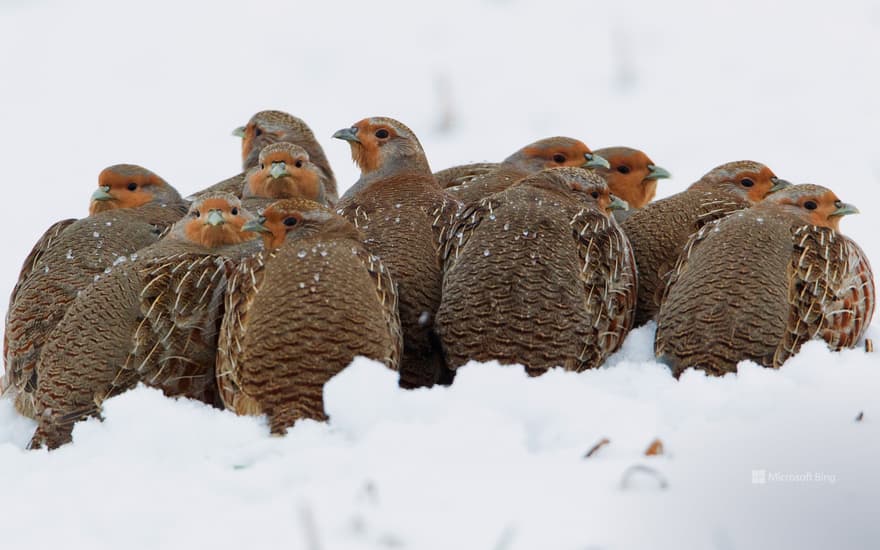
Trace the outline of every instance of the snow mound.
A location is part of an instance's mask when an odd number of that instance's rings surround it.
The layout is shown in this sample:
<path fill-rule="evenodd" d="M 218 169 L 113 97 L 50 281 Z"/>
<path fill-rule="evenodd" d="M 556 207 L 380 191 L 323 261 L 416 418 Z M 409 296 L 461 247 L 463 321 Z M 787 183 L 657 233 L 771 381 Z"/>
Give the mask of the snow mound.
<path fill-rule="evenodd" d="M 106 402 L 103 422 L 90 420 L 75 427 L 73 443 L 53 452 L 23 450 L 34 423 L 20 419 L 7 400 L 0 402 L 0 483 L 20 506 L 7 506 L 4 547 L 33 547 L 152 548 L 160 547 L 273 548 L 575 548 L 698 547 L 702 548 L 855 547 L 880 535 L 872 514 L 880 485 L 876 465 L 880 459 L 880 369 L 874 356 L 855 350 L 832 354 L 821 342 L 810 343 L 779 371 L 742 363 L 738 374 L 715 378 L 690 370 L 676 381 L 662 365 L 645 359 L 643 351 L 654 327 L 639 328 L 607 367 L 578 374 L 555 370 L 531 379 L 519 367 L 472 363 L 460 369 L 454 386 L 406 391 L 397 388 L 395 372 L 360 357 L 324 387 L 329 423 L 301 421 L 283 437 L 270 436 L 265 419 L 242 417 L 185 399 L 167 399 L 158 391 L 142 386 Z M 643 455 L 654 439 L 662 441 L 663 455 Z M 609 442 L 584 456 L 605 437 Z"/>

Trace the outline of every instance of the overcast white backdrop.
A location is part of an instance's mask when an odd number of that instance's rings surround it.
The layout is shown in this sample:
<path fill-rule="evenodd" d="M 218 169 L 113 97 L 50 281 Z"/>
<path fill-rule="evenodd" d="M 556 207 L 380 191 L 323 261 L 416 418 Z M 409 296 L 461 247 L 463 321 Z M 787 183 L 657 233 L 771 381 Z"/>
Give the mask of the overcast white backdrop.
<path fill-rule="evenodd" d="M 21 262 L 43 230 L 59 218 L 83 216 L 99 170 L 122 161 L 147 166 L 187 194 L 239 172 L 239 141 L 229 133 L 260 109 L 281 109 L 307 120 L 322 143 L 343 190 L 358 178 L 344 143 L 329 139 L 333 132 L 369 115 L 399 118 L 417 133 L 435 170 L 466 161 L 499 160 L 528 142 L 551 135 L 573 135 L 593 147 L 625 145 L 641 148 L 675 177 L 659 184 L 659 197 L 677 192 L 719 163 L 747 158 L 764 162 L 786 180 L 823 184 L 863 211 L 840 224 L 880 265 L 880 139 L 880 4 L 872 0 L 800 1 L 484 1 L 239 2 L 0 1 L 0 142 L 7 228 L 1 235 L 0 308 L 3 312 Z M 812 453 L 842 427 L 795 421 L 824 410 L 857 412 L 866 396 L 880 393 L 876 357 L 853 352 L 846 361 L 810 346 L 817 359 L 808 365 L 833 364 L 851 377 L 826 405 L 800 398 L 768 429 L 759 416 L 712 425 L 729 417 L 712 392 L 730 391 L 768 412 L 767 396 L 788 396 L 799 371 L 755 374 L 761 384 L 744 386 L 741 380 L 707 381 L 695 387 L 662 379 L 674 389 L 653 401 L 652 385 L 664 371 L 649 361 L 650 337 L 644 330 L 630 355 L 633 379 L 620 386 L 612 367 L 587 379 L 627 397 L 611 408 L 597 434 L 614 432 L 619 423 L 650 419 L 644 434 L 675 431 L 689 414 L 711 418 L 701 430 L 679 433 L 683 448 L 718 445 L 726 429 L 741 434 L 764 429 L 737 463 L 746 473 L 773 444 L 786 458 L 786 436 Z M 831 491 L 824 485 L 775 492 L 780 508 L 795 499 L 817 519 L 834 503 L 838 520 L 849 518 L 848 538 L 813 521 L 800 542 L 807 546 L 842 540 L 853 548 L 878 534 L 866 519 L 840 511 L 844 504 L 876 505 L 860 487 L 877 488 L 877 423 L 870 431 L 843 437 L 839 451 L 825 449 L 821 461 L 797 466 L 853 473 L 846 490 Z M 89 474 L 79 467 L 107 451 L 100 446 L 41 461 L 18 454 L 30 425 L 18 423 L 3 436 L 8 475 L 30 472 L 14 489 L 35 492 L 37 502 L 56 499 L 63 513 L 71 512 L 63 503 L 88 489 L 86 480 L 49 490 L 63 463 L 84 480 Z M 788 541 L 800 517 L 791 511 L 783 528 L 766 519 L 771 501 L 733 500 L 734 531 L 694 530 L 698 547 L 756 548 L 769 541 Z M 406 492 L 377 515 L 407 548 L 492 548 L 508 519 L 499 511 L 498 529 L 472 526 L 462 536 L 395 532 L 394 518 L 410 510 Z M 633 518 L 594 537 L 565 536 L 552 521 L 531 528 L 553 527 L 563 548 L 592 547 L 578 540 L 626 547 L 639 523 Z M 537 475 L 557 465 L 540 451 L 556 457 L 557 447 L 531 444 L 515 450 L 530 460 L 497 481 Z M 496 456 L 479 445 L 497 426 L 468 419 L 486 476 L 513 454 Z M 315 445 L 337 445 L 331 428 L 302 428 L 271 456 L 296 456 L 319 429 L 332 434 Z M 74 514 L 69 529 L 87 529 L 72 545 L 111 546 L 109 533 Z M 140 401 L 123 401 L 133 410 L 191 414 L 153 401 L 152 393 L 140 392 Z M 523 505 L 552 507 L 552 497 L 569 493 L 537 486 L 522 493 L 549 500 L 541 504 L 520 495 Z M 631 503 L 615 500 L 616 480 L 592 472 L 601 489 L 623 514 Z M 701 482 L 693 480 L 678 500 L 700 515 Z M 147 477 L 165 474 L 178 486 L 162 455 L 139 466 Z M 262 545 L 294 548 L 305 539 L 298 533 L 269 536 Z M 294 487 L 299 491 L 335 494 L 320 482 L 324 471 Z M 678 452 L 677 472 L 707 467 L 707 461 Z M 386 453 L 393 447 L 374 442 L 351 449 L 351 457 Z M 807 394 L 822 402 L 828 374 L 809 378 Z M 167 528 L 144 542 L 180 544 L 185 536 Z M 668 512 L 669 501 L 639 500 L 642 511 Z M 495 548 L 528 548 L 528 529 L 522 539 L 502 539 Z M 234 422 L 225 416 L 189 422 L 214 428 Z M 444 502 L 424 512 L 440 519 L 443 511 L 464 504 Z M 413 395 L 434 396 L 438 418 L 451 403 L 437 401 L 443 390 Z M 6 529 L 4 537 L 25 540 L 35 531 Z M 240 504 L 266 495 L 239 488 Z M 640 442 L 615 457 L 623 461 L 638 456 Z M 64 530 L 50 531 L 42 541 L 67 541 Z M 389 541 L 378 537 L 350 547 L 380 547 Z M 6 508 L 25 497 L 2 491 Z M 603 510 L 604 497 L 589 503 L 594 516 Z M 505 505 L 476 497 L 471 506 Z M 673 528 L 675 545 L 691 540 Z M 550 408 L 558 399 L 547 392 L 541 396 Z M 6 423 L 19 422 L 4 403 Z M 569 386 L 543 382 L 550 393 Z M 498 494 L 490 484 L 473 494 Z M 120 459 L 129 469 L 139 453 Z M 508 418 L 506 405 L 491 412 Z M 735 482 L 736 494 L 753 489 Z M 495 388 L 496 378 L 488 377 L 484 388 Z M 855 463 L 834 463 L 838 454 Z M 438 471 L 438 488 L 449 481 Z M 219 436 L 212 444 L 228 452 Z M 502 502 L 520 502 L 502 493 Z"/>

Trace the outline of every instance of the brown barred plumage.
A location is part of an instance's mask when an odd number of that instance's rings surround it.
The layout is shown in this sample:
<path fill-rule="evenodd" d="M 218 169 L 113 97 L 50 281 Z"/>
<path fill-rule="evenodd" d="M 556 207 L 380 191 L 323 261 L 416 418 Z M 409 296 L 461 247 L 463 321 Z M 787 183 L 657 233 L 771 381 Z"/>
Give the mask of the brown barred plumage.
<path fill-rule="evenodd" d="M 379 256 L 390 271 L 398 287 L 401 323 L 404 335 L 404 347 L 400 370 L 400 382 L 403 387 L 429 386 L 435 383 L 448 380 L 440 347 L 433 329 L 435 313 L 440 303 L 441 269 L 438 238 L 443 229 L 440 225 L 457 210 L 459 204 L 437 185 L 419 141 L 411 130 L 396 120 L 378 117 L 363 120 L 348 128 L 339 131 L 333 136 L 350 142 L 353 158 L 361 169 L 361 177 L 338 202 L 338 212 L 350 220 L 365 236 L 364 244 L 369 251 Z"/>
<path fill-rule="evenodd" d="M 4 355 L 6 369 L 3 392 L 14 395 L 16 407 L 25 416 L 34 417 L 33 392 L 36 386 L 36 364 L 46 339 L 79 293 L 116 261 L 158 241 L 161 234 L 186 213 L 186 205 L 175 189 L 150 171 L 136 165 L 116 165 L 107 168 L 99 174 L 98 189 L 93 195 L 90 217 L 77 220 L 64 220 L 51 226 L 35 245 L 26 259 L 10 299 L 6 319 Z M 128 189 L 129 184 L 136 184 L 133 190 Z"/>
<path fill-rule="evenodd" d="M 637 282 L 634 259 L 627 239 L 606 208 L 613 203 L 603 177 L 579 168 L 554 168 L 532 175 L 506 190 L 486 198 L 461 212 L 459 222 L 450 229 L 443 250 L 445 261 L 442 302 L 437 317 L 437 326 L 450 368 L 458 368 L 470 359 L 523 364 L 533 376 L 555 366 L 577 371 L 598 366 L 621 345 L 633 322 Z"/>
<path fill-rule="evenodd" d="M 627 217 L 621 225 L 632 244 L 639 272 L 638 304 L 634 326 L 640 326 L 656 317 L 665 285 L 665 278 L 675 265 L 677 259 L 689 237 L 706 224 L 762 200 L 769 193 L 789 184 L 777 178 L 769 168 L 759 163 L 750 161 L 738 161 L 725 164 L 715 168 L 682 192 L 651 203 Z"/>
<path fill-rule="evenodd" d="M 434 173 L 435 178 L 441 188 L 449 188 L 466 183 L 478 177 L 497 170 L 500 164 L 496 162 L 483 162 L 454 166 Z"/>
<path fill-rule="evenodd" d="M 797 185 L 776 193 L 753 207 L 705 226 L 689 241 L 670 279 L 665 299 L 658 316 L 655 352 L 678 374 L 691 366 L 715 374 L 735 372 L 738 361 L 749 359 L 768 367 L 778 367 L 808 340 L 821 338 L 834 350 L 855 346 L 868 327 L 875 305 L 875 288 L 868 260 L 859 246 L 836 230 L 841 215 L 854 212 L 854 208 L 840 202 L 831 191 L 817 185 Z"/>
<path fill-rule="evenodd" d="M 398 368 L 402 342 L 395 285 L 381 261 L 366 250 L 361 243 L 363 236 L 344 218 L 316 204 L 303 201 L 282 200 L 268 207 L 260 219 L 261 225 L 283 240 L 277 250 L 264 251 L 241 263 L 230 277 L 217 359 L 217 380 L 225 406 L 241 414 L 267 414 L 272 432 L 281 434 L 299 418 L 326 419 L 322 393 L 324 384 L 358 356 L 365 356 L 382 362 L 394 370 Z"/>
<path fill-rule="evenodd" d="M 78 296 L 48 338 L 36 368 L 38 375 L 34 396 L 38 427 L 30 445 L 54 448 L 68 441 L 75 421 L 99 413 L 104 399 L 133 387 L 138 381 L 161 388 L 167 395 L 184 395 L 219 405 L 215 383 L 214 366 L 217 334 L 220 324 L 228 264 L 257 251 L 260 243 L 242 241 L 253 236 L 240 233 L 240 227 L 251 217 L 239 207 L 238 198 L 226 194 L 208 196 L 194 203 L 188 214 L 174 226 L 165 238 L 108 270 Z"/>

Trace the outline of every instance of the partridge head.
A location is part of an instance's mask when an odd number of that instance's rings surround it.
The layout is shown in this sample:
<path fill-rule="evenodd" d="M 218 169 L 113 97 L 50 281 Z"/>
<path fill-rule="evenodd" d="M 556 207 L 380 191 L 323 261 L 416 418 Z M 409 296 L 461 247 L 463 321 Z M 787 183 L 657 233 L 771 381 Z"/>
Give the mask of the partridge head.
<path fill-rule="evenodd" d="M 591 151 L 589 147 L 579 140 L 566 137 L 550 137 L 535 142 L 526 146 L 509 156 L 501 163 L 501 167 L 514 169 L 527 174 L 538 172 L 543 169 L 569 166 L 587 168 L 595 167 L 608 168 L 608 161 L 602 156 Z"/>
<path fill-rule="evenodd" d="M 325 184 L 320 169 L 312 163 L 306 150 L 292 143 L 282 142 L 269 145 L 260 152 L 258 165 L 249 172 L 243 194 L 243 198 L 258 197 L 276 199 L 300 197 L 321 203 L 325 202 Z"/>
<path fill-rule="evenodd" d="M 736 161 L 721 165 L 711 170 L 697 182 L 691 185 L 690 189 L 697 190 L 716 191 L 739 199 L 749 204 L 754 204 L 762 200 L 769 194 L 788 187 L 790 183 L 777 177 L 770 168 L 760 163 L 752 161 Z"/>
<path fill-rule="evenodd" d="M 658 180 L 670 177 L 670 173 L 662 167 L 658 166 L 642 151 L 627 147 L 610 147 L 596 150 L 595 153 L 605 158 L 611 165 L 607 168 L 601 168 L 597 169 L 606 179 L 609 186 L 614 194 L 627 202 L 631 209 L 641 209 L 655 197 Z"/>
<path fill-rule="evenodd" d="M 124 208 L 135 208 L 153 202 L 175 203 L 180 201 L 180 196 L 177 191 L 160 177 L 152 172 L 140 166 L 128 164 L 119 164 L 105 168 L 98 176 L 98 189 L 91 195 L 89 211 L 90 215 L 109 210 Z"/>
<path fill-rule="evenodd" d="M 336 131 L 332 137 L 349 142 L 353 160 L 361 170 L 361 180 L 375 180 L 405 172 L 430 172 L 421 144 L 413 132 L 401 122 L 386 117 L 373 117 L 358 121 L 352 127 Z"/>
<path fill-rule="evenodd" d="M 822 186 L 811 184 L 801 184 L 789 187 L 768 197 L 761 206 L 761 210 L 770 209 L 792 216 L 807 225 L 839 231 L 839 224 L 842 216 L 859 213 L 858 209 L 853 205 L 841 201 L 834 192 Z"/>
<path fill-rule="evenodd" d="M 326 226 L 334 221 L 340 222 L 340 226 L 352 227 L 349 223 L 337 216 L 325 206 L 314 201 L 301 199 L 283 199 L 268 206 L 254 219 L 244 224 L 242 231 L 259 233 L 262 237 L 265 250 L 271 250 L 278 249 L 289 235 L 293 238 L 299 238 L 329 230 Z"/>
<path fill-rule="evenodd" d="M 256 238 L 253 234 L 242 230 L 245 223 L 254 217 L 242 207 L 240 200 L 236 197 L 228 193 L 213 193 L 204 196 L 192 204 L 186 216 L 172 228 L 168 238 L 175 238 L 188 241 L 210 249 L 220 246 L 237 244 Z"/>

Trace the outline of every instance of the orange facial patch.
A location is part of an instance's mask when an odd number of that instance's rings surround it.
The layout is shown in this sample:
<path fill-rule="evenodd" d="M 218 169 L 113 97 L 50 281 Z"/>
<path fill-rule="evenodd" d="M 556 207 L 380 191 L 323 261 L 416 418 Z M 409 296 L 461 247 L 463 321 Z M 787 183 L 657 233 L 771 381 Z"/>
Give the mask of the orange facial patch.
<path fill-rule="evenodd" d="M 253 148 L 254 134 L 257 126 L 253 123 L 249 123 L 245 128 L 244 136 L 242 139 L 242 160 L 246 161 L 250 153 Z"/>
<path fill-rule="evenodd" d="M 246 162 L 251 155 L 255 156 L 254 149 L 261 149 L 269 144 L 277 141 L 280 137 L 275 133 L 266 131 L 253 122 L 249 122 L 245 129 L 244 136 L 242 140 L 242 161 Z"/>
<path fill-rule="evenodd" d="M 604 189 L 606 190 L 599 191 L 599 196 L 597 200 L 600 209 L 605 212 L 610 214 L 611 212 L 609 209 L 612 200 L 611 197 L 611 193 L 608 189 Z"/>
<path fill-rule="evenodd" d="M 323 199 L 322 187 L 319 174 L 306 157 L 293 157 L 282 151 L 278 151 L 264 157 L 263 162 L 263 168 L 251 174 L 248 180 L 248 185 L 252 196 L 277 199 L 290 198 L 304 198 L 317 201 Z M 277 178 L 271 176 L 271 167 L 273 162 L 285 162 L 287 173 Z"/>
<path fill-rule="evenodd" d="M 817 208 L 811 211 L 809 216 L 811 224 L 821 227 L 829 228 L 838 231 L 841 216 L 831 216 L 838 208 L 839 199 L 834 193 L 830 191 L 818 197 L 801 199 L 800 204 L 802 208 L 805 208 L 805 201 L 812 200 L 817 203 Z"/>
<path fill-rule="evenodd" d="M 531 146 L 523 148 L 523 155 L 527 158 L 535 158 L 543 160 L 543 168 L 569 166 L 575 167 L 582 166 L 585 162 L 585 155 L 592 152 L 586 145 L 581 142 L 575 142 L 568 146 Z"/>
<path fill-rule="evenodd" d="M 653 199 L 656 192 L 657 180 L 644 180 L 650 172 L 648 166 L 653 163 L 643 152 L 638 151 L 629 155 L 613 155 L 605 156 L 612 168 L 603 172 L 611 192 L 628 203 L 631 208 L 642 208 Z"/>
<path fill-rule="evenodd" d="M 263 233 L 264 245 L 266 249 L 277 249 L 282 245 L 286 236 L 287 232 L 298 226 L 302 221 L 302 214 L 296 211 L 283 207 L 270 207 L 262 213 L 265 220 L 263 224 L 271 233 Z M 296 223 L 292 225 L 285 224 L 285 220 L 290 218 L 296 219 Z"/>
<path fill-rule="evenodd" d="M 747 192 L 748 198 L 752 203 L 756 203 L 762 200 L 767 196 L 774 184 L 771 180 L 776 175 L 768 168 L 764 166 L 759 173 L 749 172 L 744 172 L 738 175 L 740 183 L 744 177 L 752 180 L 754 184 Z"/>
<path fill-rule="evenodd" d="M 790 205 L 794 207 L 807 223 L 820 227 L 830 228 L 837 231 L 839 226 L 840 216 L 831 216 L 837 209 L 839 200 L 833 192 L 829 191 L 821 194 L 806 194 L 792 198 L 788 197 L 782 200 L 778 201 L 779 204 Z"/>
<path fill-rule="evenodd" d="M 256 234 L 249 232 L 242 232 L 241 229 L 246 220 L 242 214 L 240 206 L 230 204 L 227 200 L 220 198 L 208 198 L 191 210 L 193 217 L 185 226 L 184 231 L 188 240 L 206 247 L 211 248 L 244 242 L 256 238 Z M 224 223 L 217 225 L 209 224 L 208 219 L 212 211 L 218 212 L 222 215 Z"/>
<path fill-rule="evenodd" d="M 156 187 L 165 185 L 163 181 L 153 174 L 145 172 L 141 173 L 124 174 L 105 169 L 99 176 L 99 187 L 109 187 L 108 193 L 113 197 L 107 200 L 91 200 L 89 212 L 93 214 L 104 211 L 122 208 L 135 208 L 151 202 L 154 197 L 151 190 Z"/>
<path fill-rule="evenodd" d="M 363 173 L 368 173 L 374 171 L 380 167 L 381 163 L 381 159 L 379 151 L 380 142 L 389 139 L 395 135 L 392 128 L 381 125 L 381 126 L 370 123 L 369 118 L 358 122 L 353 126 L 358 129 L 357 134 L 359 142 L 350 142 L 352 158 Z M 375 134 L 381 129 L 385 130 L 390 133 L 388 137 L 381 141 Z"/>

